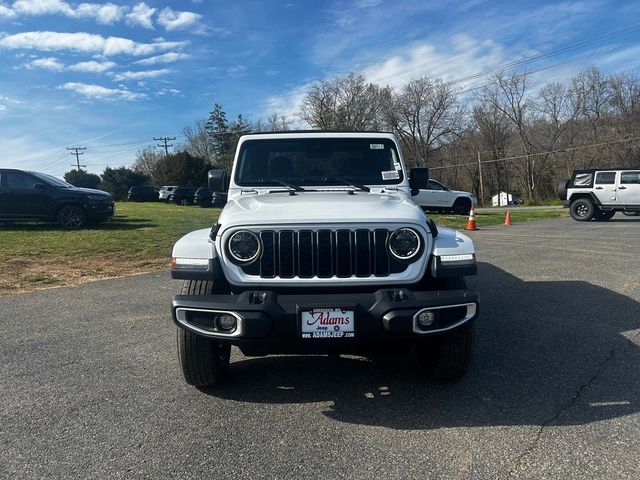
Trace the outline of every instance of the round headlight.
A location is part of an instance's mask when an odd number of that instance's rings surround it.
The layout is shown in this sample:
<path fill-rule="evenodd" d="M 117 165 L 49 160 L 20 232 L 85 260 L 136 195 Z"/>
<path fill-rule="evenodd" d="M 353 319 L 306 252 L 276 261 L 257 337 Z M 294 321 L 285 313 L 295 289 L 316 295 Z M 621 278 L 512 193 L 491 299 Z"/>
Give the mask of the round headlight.
<path fill-rule="evenodd" d="M 230 255 L 236 262 L 243 263 L 248 263 L 254 261 L 259 256 L 261 249 L 261 244 L 259 238 L 252 232 L 246 230 L 242 230 L 234 233 L 230 238 L 228 244 L 228 250 Z"/>
<path fill-rule="evenodd" d="M 407 261 L 414 257 L 420 252 L 421 244 L 421 240 L 419 234 L 413 230 L 408 228 L 401 228 L 391 233 L 388 242 L 388 249 L 392 256 L 401 261 Z"/>

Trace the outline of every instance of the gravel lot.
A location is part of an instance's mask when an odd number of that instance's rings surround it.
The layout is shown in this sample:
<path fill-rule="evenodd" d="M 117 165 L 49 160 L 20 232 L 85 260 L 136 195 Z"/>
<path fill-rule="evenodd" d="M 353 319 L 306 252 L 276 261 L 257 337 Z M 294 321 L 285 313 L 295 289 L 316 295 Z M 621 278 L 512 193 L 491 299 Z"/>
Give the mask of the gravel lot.
<path fill-rule="evenodd" d="M 233 382 L 218 391 L 201 391 L 187 386 L 179 375 L 175 352 L 175 331 L 168 315 L 171 296 L 180 286 L 165 274 L 150 274 L 0 298 L 0 478 L 533 478 L 639 478 L 640 424 L 640 219 L 617 216 L 611 222 L 583 224 L 567 219 L 485 228 L 472 233 L 481 263 L 479 276 L 469 282 L 480 290 L 482 302 L 474 367 L 463 380 L 450 386 L 422 381 L 410 357 L 357 358 L 295 357 L 246 358 L 236 351 L 232 359 Z"/>

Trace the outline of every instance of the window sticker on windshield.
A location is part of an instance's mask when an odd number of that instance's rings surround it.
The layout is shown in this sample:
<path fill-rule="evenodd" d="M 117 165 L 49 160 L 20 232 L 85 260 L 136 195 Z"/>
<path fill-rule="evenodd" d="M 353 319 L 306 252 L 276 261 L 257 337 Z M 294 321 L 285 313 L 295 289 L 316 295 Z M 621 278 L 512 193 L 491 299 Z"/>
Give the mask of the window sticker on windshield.
<path fill-rule="evenodd" d="M 384 145 L 382 144 L 370 144 L 370 149 L 374 150 L 383 149 L 384 149 Z"/>
<path fill-rule="evenodd" d="M 395 170 L 400 171 L 402 168 L 400 163 L 398 162 L 394 162 L 394 166 Z"/>
<path fill-rule="evenodd" d="M 390 171 L 383 171 L 381 172 L 383 181 L 384 180 L 390 180 L 399 179 L 399 174 L 397 170 L 394 170 Z"/>

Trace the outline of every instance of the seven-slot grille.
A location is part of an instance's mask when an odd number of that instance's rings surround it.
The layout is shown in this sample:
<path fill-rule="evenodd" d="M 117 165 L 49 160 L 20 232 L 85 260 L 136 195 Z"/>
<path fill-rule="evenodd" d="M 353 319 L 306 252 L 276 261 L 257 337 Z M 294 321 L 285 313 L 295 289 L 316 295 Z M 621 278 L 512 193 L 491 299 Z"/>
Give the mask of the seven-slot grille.
<path fill-rule="evenodd" d="M 262 245 L 262 252 L 259 260 L 252 264 L 241 267 L 245 274 L 258 275 L 263 278 L 300 278 L 363 277 L 375 276 L 380 277 L 402 272 L 407 268 L 407 264 L 400 263 L 388 254 L 387 239 L 391 232 L 386 229 L 371 230 L 367 229 L 349 230 L 345 229 L 331 230 L 327 229 L 315 230 L 304 230 L 262 230 L 259 234 Z"/>

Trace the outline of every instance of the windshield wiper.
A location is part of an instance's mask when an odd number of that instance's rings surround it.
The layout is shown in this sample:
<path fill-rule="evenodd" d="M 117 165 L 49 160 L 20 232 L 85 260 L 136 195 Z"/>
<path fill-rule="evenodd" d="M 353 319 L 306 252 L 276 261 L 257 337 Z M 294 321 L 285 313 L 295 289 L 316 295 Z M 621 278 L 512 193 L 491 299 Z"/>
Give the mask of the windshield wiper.
<path fill-rule="evenodd" d="M 370 192 L 370 188 L 364 185 L 343 179 L 343 178 L 332 177 L 330 178 L 325 178 L 324 180 L 328 182 L 336 182 L 341 183 L 345 185 L 351 186 L 359 190 L 366 192 Z"/>
<path fill-rule="evenodd" d="M 290 189 L 297 192 L 302 192 L 306 190 L 303 187 L 277 179 L 271 179 L 272 182 L 277 183 Z"/>
<path fill-rule="evenodd" d="M 295 192 L 302 192 L 307 191 L 303 187 L 290 183 L 284 181 L 279 179 L 275 179 L 271 178 L 267 179 L 262 178 L 257 181 L 260 183 L 275 183 L 285 187 L 289 189 L 290 195 L 295 195 Z"/>

